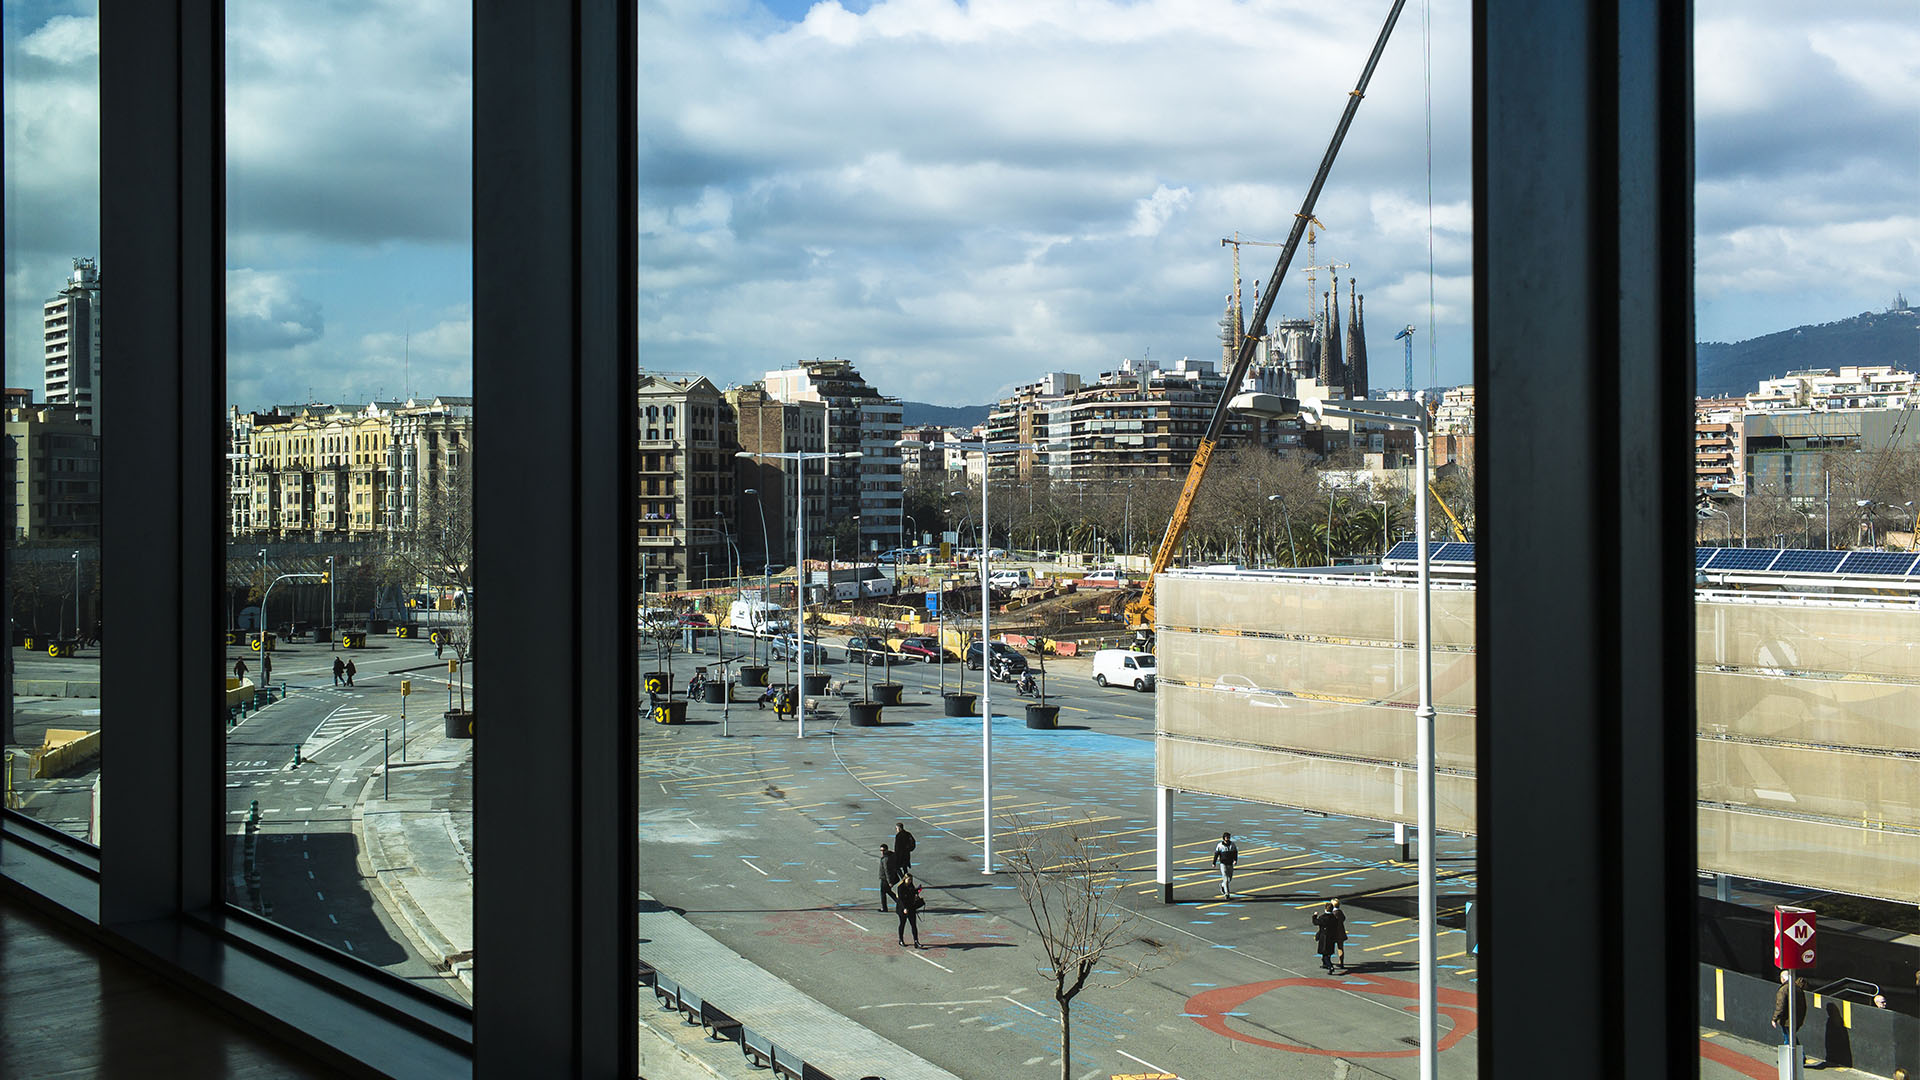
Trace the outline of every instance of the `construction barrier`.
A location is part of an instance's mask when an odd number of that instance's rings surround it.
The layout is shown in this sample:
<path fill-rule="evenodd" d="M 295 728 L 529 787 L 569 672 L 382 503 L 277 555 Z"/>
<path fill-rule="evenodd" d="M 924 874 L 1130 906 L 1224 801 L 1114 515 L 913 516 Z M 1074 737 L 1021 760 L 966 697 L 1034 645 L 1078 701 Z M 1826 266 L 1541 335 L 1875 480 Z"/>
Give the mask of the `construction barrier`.
<path fill-rule="evenodd" d="M 100 730 L 86 731 L 50 728 L 45 731 L 42 746 L 30 753 L 28 778 L 37 779 L 69 775 L 96 761 L 100 753 Z"/>

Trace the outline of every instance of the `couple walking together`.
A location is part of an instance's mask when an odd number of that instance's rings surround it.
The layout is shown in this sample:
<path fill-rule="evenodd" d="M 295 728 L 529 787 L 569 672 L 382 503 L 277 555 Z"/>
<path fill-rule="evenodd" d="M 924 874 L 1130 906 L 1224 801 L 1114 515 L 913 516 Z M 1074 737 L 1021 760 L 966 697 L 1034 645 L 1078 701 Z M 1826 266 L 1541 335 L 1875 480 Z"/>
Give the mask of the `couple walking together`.
<path fill-rule="evenodd" d="M 893 847 L 881 844 L 880 884 L 881 898 L 880 911 L 887 911 L 889 898 L 894 901 L 899 921 L 897 936 L 901 945 L 905 946 L 907 929 L 912 928 L 914 948 L 921 948 L 916 915 L 925 905 L 922 890 L 911 873 L 911 856 L 916 844 L 915 836 L 897 821 Z"/>

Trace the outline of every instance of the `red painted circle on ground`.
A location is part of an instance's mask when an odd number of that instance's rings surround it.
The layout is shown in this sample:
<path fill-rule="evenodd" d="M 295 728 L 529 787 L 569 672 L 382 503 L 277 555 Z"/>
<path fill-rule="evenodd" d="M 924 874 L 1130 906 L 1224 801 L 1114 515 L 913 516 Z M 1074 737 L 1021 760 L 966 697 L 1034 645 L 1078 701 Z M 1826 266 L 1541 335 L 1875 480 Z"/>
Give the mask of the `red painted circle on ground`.
<path fill-rule="evenodd" d="M 1233 1029 L 1226 1013 L 1237 1011 L 1251 1000 L 1274 990 L 1289 987 L 1337 990 L 1410 999 L 1416 1003 L 1408 1011 L 1417 1010 L 1418 984 L 1366 974 L 1353 974 L 1337 978 L 1297 977 L 1207 990 L 1188 999 L 1185 1010 L 1203 1028 L 1236 1041 L 1295 1053 L 1352 1058 L 1388 1058 L 1417 1056 L 1418 1047 L 1387 1051 L 1355 1051 L 1306 1047 L 1261 1038 Z M 1437 1012 L 1452 1020 L 1452 1028 L 1441 1036 L 1437 1048 L 1444 1052 L 1477 1028 L 1477 995 L 1462 991 L 1436 987 Z"/>

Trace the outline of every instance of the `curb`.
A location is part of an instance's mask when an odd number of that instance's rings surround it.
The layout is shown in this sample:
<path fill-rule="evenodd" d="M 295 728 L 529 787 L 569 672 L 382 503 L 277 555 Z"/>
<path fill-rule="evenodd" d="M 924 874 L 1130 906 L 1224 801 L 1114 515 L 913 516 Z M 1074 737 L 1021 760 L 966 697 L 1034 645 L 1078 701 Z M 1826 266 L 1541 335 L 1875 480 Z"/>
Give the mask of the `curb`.
<path fill-rule="evenodd" d="M 395 856 L 389 852 L 378 831 L 367 829 L 364 820 L 371 790 L 381 777 L 375 775 L 368 778 L 356 802 L 352 818 L 352 831 L 357 843 L 362 872 L 370 887 L 370 891 L 409 940 L 416 952 L 434 968 L 448 974 L 459 987 L 458 992 L 471 1003 L 473 994 L 473 956 L 471 952 L 457 952 L 415 903 L 402 880 L 402 869 L 392 866 Z M 403 813 L 397 810 L 378 811 L 384 813 Z"/>

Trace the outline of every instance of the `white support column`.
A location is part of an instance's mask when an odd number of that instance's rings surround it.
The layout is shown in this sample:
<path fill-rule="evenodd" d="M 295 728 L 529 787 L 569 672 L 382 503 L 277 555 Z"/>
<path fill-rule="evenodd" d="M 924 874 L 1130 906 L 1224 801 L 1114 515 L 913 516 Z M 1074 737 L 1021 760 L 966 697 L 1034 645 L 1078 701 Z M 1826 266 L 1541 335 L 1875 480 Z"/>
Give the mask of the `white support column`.
<path fill-rule="evenodd" d="M 1157 785 L 1155 791 L 1156 823 L 1155 849 L 1156 853 L 1156 880 L 1161 886 L 1163 903 L 1173 903 L 1173 875 L 1172 866 L 1171 817 L 1173 789 Z"/>

